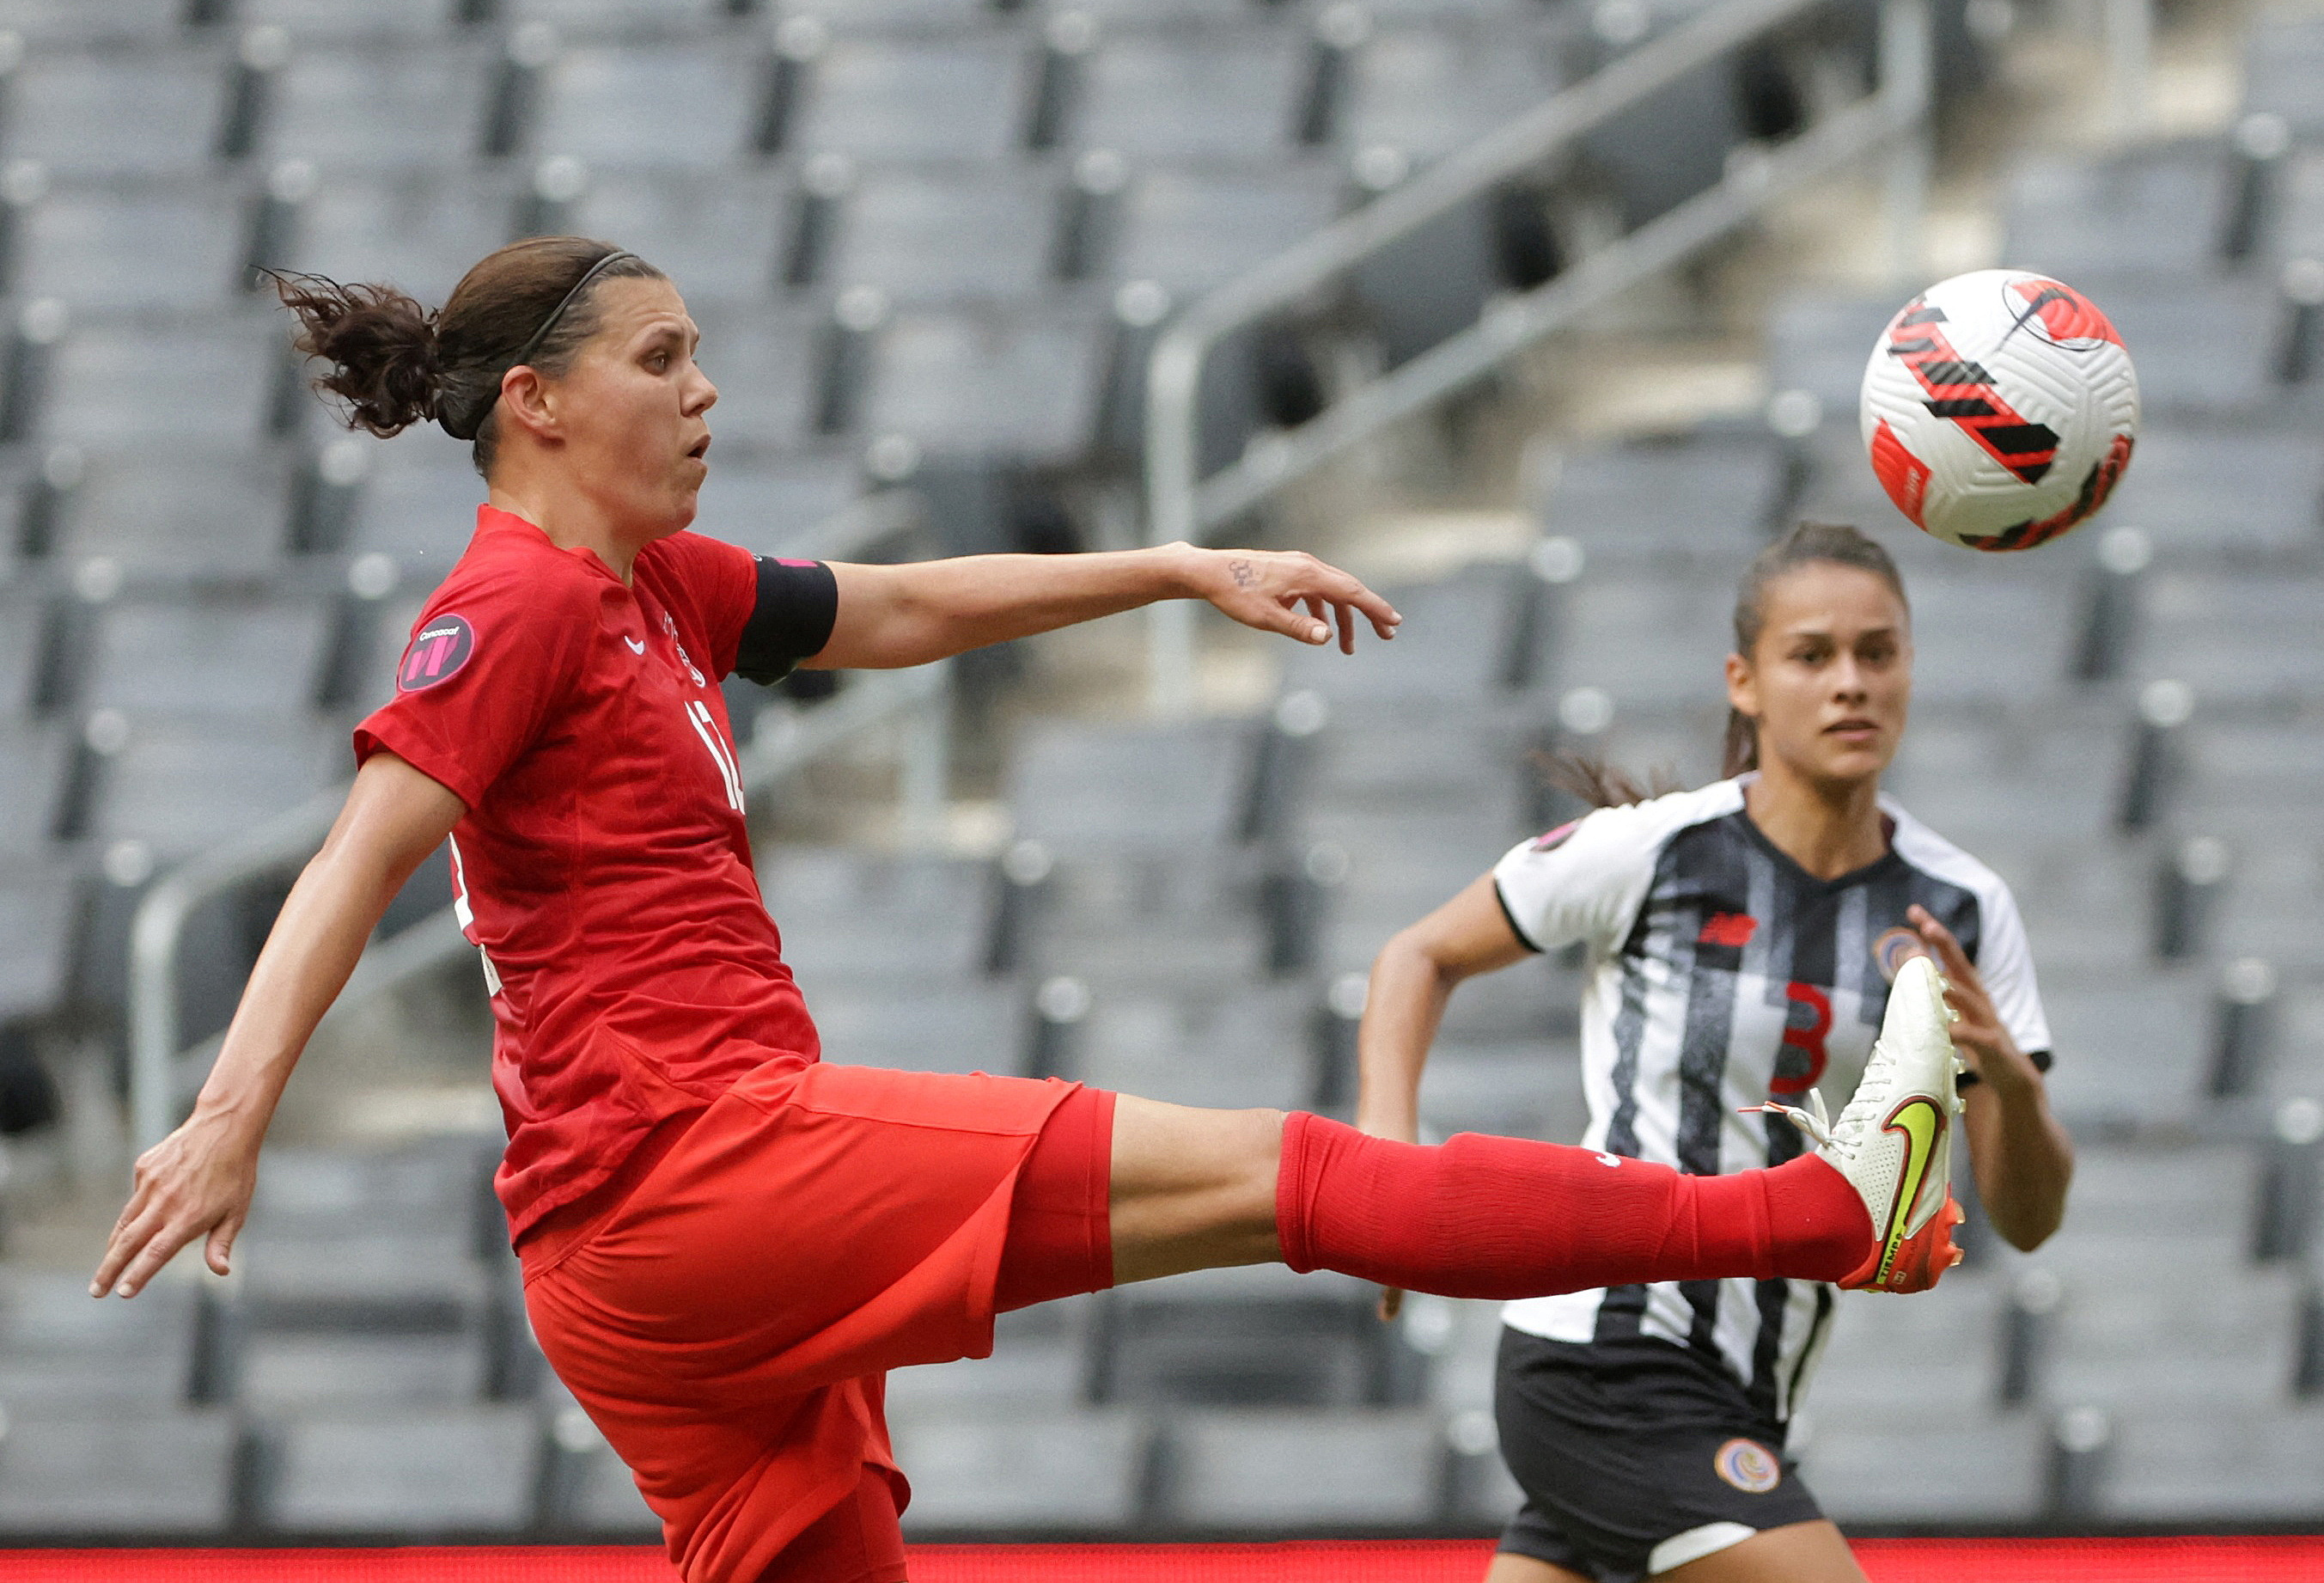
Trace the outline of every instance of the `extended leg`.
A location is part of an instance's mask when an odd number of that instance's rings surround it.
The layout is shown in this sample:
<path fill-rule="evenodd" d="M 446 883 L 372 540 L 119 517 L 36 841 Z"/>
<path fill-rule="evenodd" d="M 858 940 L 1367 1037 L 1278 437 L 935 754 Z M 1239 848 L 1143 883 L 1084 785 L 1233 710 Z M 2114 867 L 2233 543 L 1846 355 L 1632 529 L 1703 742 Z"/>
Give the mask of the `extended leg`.
<path fill-rule="evenodd" d="M 1643 1281 L 1750 1275 L 1833 1279 L 1862 1262 L 1872 1235 L 1854 1190 L 1820 1162 L 1803 1158 L 1775 1171 L 1692 1178 L 1659 1166 L 1554 1145 L 1465 1134 L 1437 1149 L 1385 1142 L 1310 1115 L 1194 1110 L 1120 1096 L 1115 1110 L 1110 1184 L 1113 1274 L 1118 1282 L 1145 1279 L 1204 1267 L 1284 1260 L 1296 1269 L 1329 1268 L 1395 1285 L 1458 1296 L 1508 1298 Z"/>

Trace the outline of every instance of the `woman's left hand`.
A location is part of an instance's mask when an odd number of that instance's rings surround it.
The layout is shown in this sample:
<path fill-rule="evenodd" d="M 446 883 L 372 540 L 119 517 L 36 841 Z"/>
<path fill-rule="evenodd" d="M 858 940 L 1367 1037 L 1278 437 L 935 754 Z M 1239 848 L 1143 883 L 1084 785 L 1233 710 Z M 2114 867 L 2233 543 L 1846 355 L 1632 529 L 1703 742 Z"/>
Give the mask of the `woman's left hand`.
<path fill-rule="evenodd" d="M 1188 590 L 1242 624 L 1260 630 L 1277 632 L 1314 645 L 1330 641 L 1335 621 L 1342 652 L 1353 653 L 1359 617 L 1368 621 L 1379 639 L 1392 640 L 1402 618 L 1386 601 L 1352 576 L 1305 552 L 1189 549 Z"/>
<path fill-rule="evenodd" d="M 1950 1032 L 1953 1042 L 1973 1072 L 2000 1093 L 2018 1092 L 2039 1086 L 2040 1071 L 2018 1047 L 2000 1017 L 1974 966 L 1953 933 L 1923 907 L 1916 904 L 1908 909 L 1908 919 L 1947 980 L 1946 999 L 1958 1016 Z"/>

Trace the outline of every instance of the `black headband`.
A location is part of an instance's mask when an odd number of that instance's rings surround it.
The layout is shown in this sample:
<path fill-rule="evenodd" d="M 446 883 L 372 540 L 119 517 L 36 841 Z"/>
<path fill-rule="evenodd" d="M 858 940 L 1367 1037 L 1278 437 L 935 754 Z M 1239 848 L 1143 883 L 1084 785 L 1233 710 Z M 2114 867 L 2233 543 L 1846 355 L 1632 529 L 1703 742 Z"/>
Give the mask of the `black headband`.
<path fill-rule="evenodd" d="M 633 259 L 636 255 L 625 250 L 613 249 L 592 264 L 549 311 L 530 337 L 501 372 L 503 379 L 508 369 L 528 365 L 540 346 L 572 305 L 602 273 L 622 261 Z M 440 426 L 455 439 L 473 440 L 498 401 L 499 382 L 496 378 L 484 401 L 473 414 L 459 414 L 458 423 L 439 412 L 438 421 Z"/>

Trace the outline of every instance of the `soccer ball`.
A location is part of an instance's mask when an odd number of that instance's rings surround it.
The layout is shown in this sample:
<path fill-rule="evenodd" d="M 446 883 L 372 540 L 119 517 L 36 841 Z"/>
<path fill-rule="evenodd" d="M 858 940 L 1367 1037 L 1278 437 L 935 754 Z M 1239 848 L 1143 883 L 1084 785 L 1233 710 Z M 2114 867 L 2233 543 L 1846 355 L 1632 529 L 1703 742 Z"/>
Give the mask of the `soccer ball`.
<path fill-rule="evenodd" d="M 2140 414 L 2136 375 L 2127 351 L 2107 317 L 2086 297 L 2055 280 L 2025 272 L 1995 269 L 1958 275 L 1926 290 L 1893 318 L 1873 350 L 1860 392 L 1860 424 L 1874 471 L 1895 505 L 1917 525 L 1941 540 L 1984 551 L 2035 548 L 2068 532 L 2100 508 L 2128 465 Z"/>

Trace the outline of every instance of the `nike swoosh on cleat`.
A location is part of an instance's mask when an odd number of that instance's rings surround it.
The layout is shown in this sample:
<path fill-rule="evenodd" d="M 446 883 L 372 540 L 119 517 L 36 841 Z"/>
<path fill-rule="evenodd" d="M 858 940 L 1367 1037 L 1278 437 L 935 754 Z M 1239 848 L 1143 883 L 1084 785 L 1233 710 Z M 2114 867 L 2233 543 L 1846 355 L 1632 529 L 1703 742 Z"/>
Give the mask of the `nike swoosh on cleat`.
<path fill-rule="evenodd" d="M 1906 1157 L 1888 1219 L 1879 1261 L 1871 1285 L 1885 1285 L 1907 1233 L 1907 1224 L 1921 1193 L 1936 1142 L 1942 1134 L 1947 1123 L 1935 1102 L 1926 1096 L 1915 1095 L 1902 1102 L 1883 1125 L 1883 1130 L 1899 1132 L 1906 1140 Z"/>

